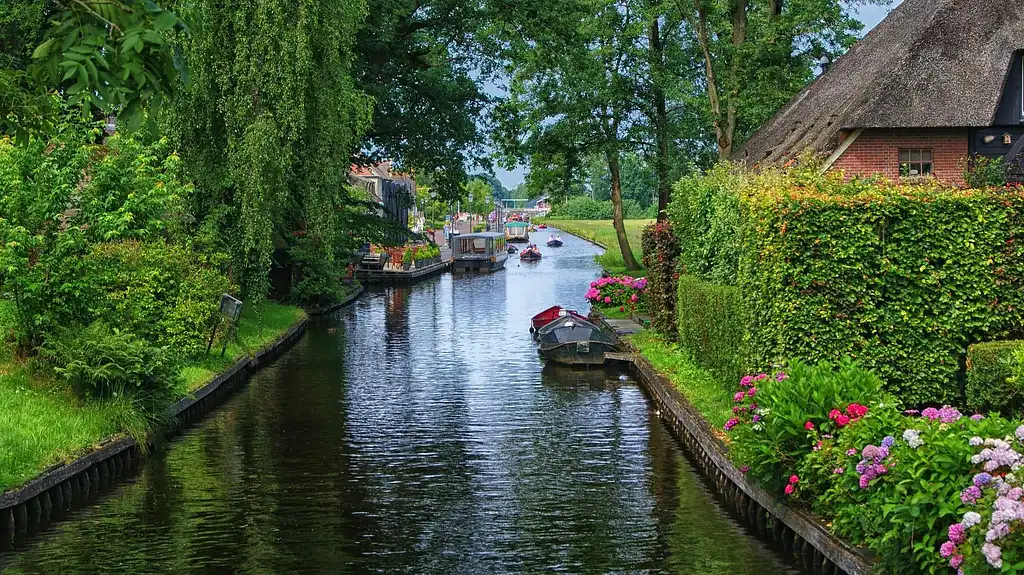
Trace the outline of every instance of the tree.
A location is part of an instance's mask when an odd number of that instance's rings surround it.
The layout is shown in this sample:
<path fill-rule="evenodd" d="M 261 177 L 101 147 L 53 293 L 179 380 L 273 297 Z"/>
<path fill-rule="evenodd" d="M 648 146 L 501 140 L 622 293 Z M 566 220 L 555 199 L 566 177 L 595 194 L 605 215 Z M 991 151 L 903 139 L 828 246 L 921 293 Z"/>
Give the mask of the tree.
<path fill-rule="evenodd" d="M 634 148 L 638 114 L 644 108 L 634 81 L 638 64 L 636 46 L 646 24 L 634 0 L 562 0 L 546 1 L 532 0 L 505 4 L 498 1 L 495 6 L 506 47 L 504 54 L 511 79 L 508 102 L 500 107 L 499 126 L 506 132 L 501 139 L 507 154 L 523 156 L 523 152 L 543 150 L 549 142 L 558 142 L 560 150 L 602 154 L 608 166 L 614 215 L 613 220 L 620 251 L 628 269 L 640 269 L 628 242 L 623 223 L 621 176 L 621 153 Z"/>
<path fill-rule="evenodd" d="M 738 144 L 794 96 L 811 78 L 815 59 L 824 56 L 835 57 L 852 45 L 863 25 L 850 14 L 850 7 L 865 4 L 888 5 L 892 0 L 812 0 L 797 2 L 778 0 L 674 0 L 683 20 L 681 24 L 689 30 L 699 52 L 695 56 L 702 62 L 705 88 L 719 159 L 729 159 Z"/>
<path fill-rule="evenodd" d="M 193 82 L 183 90 L 174 114 L 173 129 L 196 189 L 191 210 L 197 215 L 197 240 L 231 255 L 233 276 L 250 300 L 266 296 L 275 253 L 286 249 L 300 265 L 299 282 L 309 287 L 336 285 L 343 255 L 357 237 L 371 236 L 381 223 L 368 216 L 363 199 L 346 186 L 347 168 L 363 132 L 370 126 L 371 101 L 356 88 L 352 75 L 353 41 L 366 12 L 362 2 L 295 2 L 288 0 L 243 0 L 227 3 L 216 0 L 182 0 L 179 7 L 192 25 L 191 35 L 182 41 Z"/>
<path fill-rule="evenodd" d="M 47 92 L 58 91 L 71 105 L 79 105 L 94 115 L 116 113 L 127 130 L 134 130 L 147 118 L 155 120 L 160 108 L 173 93 L 180 74 L 185 74 L 184 62 L 172 48 L 170 38 L 178 31 L 185 31 L 185 26 L 175 13 L 150 0 L 51 0 L 35 2 L 8 0 L 0 11 L 0 131 L 24 138 L 29 131 L 45 130 L 57 112 Z"/>
<path fill-rule="evenodd" d="M 477 34 L 486 21 L 486 14 L 477 3 L 454 0 L 369 0 L 369 13 L 373 15 L 360 30 L 354 48 L 353 72 L 357 87 L 374 99 L 375 114 L 362 142 L 362 150 L 370 161 L 389 159 L 406 168 L 433 174 L 433 189 L 451 202 L 459 199 L 468 166 L 484 164 L 484 137 L 478 120 L 489 101 L 473 75 L 485 67 L 478 54 Z"/>

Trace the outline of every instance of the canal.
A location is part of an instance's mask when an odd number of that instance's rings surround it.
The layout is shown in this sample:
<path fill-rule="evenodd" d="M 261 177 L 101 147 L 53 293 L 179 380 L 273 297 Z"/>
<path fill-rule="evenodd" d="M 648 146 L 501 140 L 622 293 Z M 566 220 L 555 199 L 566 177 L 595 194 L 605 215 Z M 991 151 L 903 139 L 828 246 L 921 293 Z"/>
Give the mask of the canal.
<path fill-rule="evenodd" d="M 0 558 L 4 573 L 336 573 L 465 574 L 578 573 L 767 574 L 790 572 L 770 548 L 750 536 L 720 508 L 635 383 L 615 371 L 575 372 L 543 365 L 527 332 L 530 315 L 556 302 L 581 306 L 586 284 L 598 275 L 593 246 L 568 235 L 561 250 L 543 248 L 544 261 L 526 266 L 511 258 L 507 270 L 490 276 L 442 277 L 408 288 L 370 289 L 356 304 L 313 326 L 293 349 L 253 378 L 247 387 L 144 464 L 137 476 L 15 551 Z"/>

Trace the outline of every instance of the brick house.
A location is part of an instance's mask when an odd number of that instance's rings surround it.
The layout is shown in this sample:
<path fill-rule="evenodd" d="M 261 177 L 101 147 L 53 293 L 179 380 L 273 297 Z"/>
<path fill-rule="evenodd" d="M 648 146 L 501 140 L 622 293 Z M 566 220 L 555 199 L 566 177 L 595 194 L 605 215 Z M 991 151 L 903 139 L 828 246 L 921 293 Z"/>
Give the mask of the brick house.
<path fill-rule="evenodd" d="M 810 149 L 826 158 L 826 168 L 843 170 L 849 175 L 882 174 L 892 179 L 930 176 L 961 185 L 968 160 L 977 156 L 1006 159 L 1015 177 L 1021 177 L 1024 154 L 1024 8 L 1019 0 L 907 0 L 768 121 L 732 158 L 753 166 L 780 165 Z"/>

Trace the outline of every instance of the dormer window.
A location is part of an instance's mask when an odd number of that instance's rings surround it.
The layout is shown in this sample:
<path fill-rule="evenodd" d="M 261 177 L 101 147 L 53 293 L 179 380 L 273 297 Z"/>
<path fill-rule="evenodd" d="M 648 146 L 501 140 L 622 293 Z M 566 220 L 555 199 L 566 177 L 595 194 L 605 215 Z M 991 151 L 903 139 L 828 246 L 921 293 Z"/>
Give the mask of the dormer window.
<path fill-rule="evenodd" d="M 933 154 L 931 149 L 899 149 L 900 177 L 909 178 L 931 176 L 933 173 Z"/>

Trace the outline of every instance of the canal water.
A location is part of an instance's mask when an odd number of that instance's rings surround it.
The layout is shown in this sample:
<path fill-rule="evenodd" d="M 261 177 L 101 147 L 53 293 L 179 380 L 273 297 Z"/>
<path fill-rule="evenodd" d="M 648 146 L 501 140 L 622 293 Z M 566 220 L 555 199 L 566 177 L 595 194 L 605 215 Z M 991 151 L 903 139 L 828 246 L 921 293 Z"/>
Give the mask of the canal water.
<path fill-rule="evenodd" d="M 600 271 L 592 260 L 597 248 L 567 235 L 563 249 L 542 248 L 544 261 L 521 265 L 512 257 L 506 271 L 486 276 L 441 277 L 409 288 L 370 289 L 356 304 L 314 325 L 299 343 L 220 408 L 145 463 L 136 477 L 0 560 L 4 573 L 249 573 L 428 574 L 643 573 L 730 575 L 789 573 L 771 549 L 749 535 L 721 509 L 635 383 L 615 371 L 576 372 L 544 365 L 528 335 L 528 317 L 555 302 L 584 307 L 583 292 Z"/>

